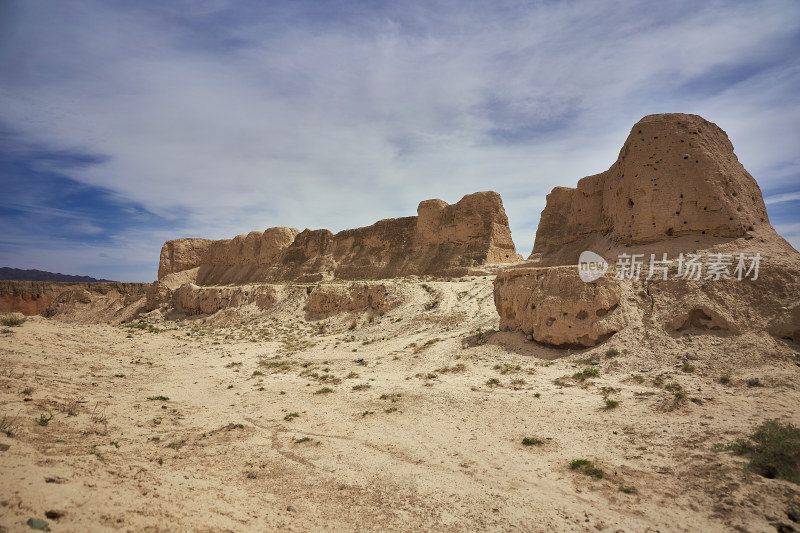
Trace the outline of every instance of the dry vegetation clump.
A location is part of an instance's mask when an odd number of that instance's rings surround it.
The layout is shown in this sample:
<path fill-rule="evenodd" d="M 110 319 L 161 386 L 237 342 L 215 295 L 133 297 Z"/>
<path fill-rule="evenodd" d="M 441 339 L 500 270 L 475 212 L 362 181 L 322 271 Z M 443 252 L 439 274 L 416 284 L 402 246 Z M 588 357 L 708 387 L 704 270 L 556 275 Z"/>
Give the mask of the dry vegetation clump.
<path fill-rule="evenodd" d="M 746 471 L 753 472 L 770 479 L 778 478 L 786 480 L 796 484 L 800 484 L 800 429 L 790 423 L 784 423 L 776 419 L 772 419 L 764 422 L 756 428 L 752 434 L 745 438 L 741 438 L 727 445 L 717 444 L 712 448 L 716 451 L 730 451 L 737 455 L 744 456 L 751 460 L 745 468 Z"/>

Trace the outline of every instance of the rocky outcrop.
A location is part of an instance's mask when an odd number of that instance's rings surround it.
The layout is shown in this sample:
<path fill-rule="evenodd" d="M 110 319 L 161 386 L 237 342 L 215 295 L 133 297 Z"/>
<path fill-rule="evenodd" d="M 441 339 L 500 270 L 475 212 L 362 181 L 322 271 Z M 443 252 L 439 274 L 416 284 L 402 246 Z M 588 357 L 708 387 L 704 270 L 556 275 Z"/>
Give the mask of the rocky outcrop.
<path fill-rule="evenodd" d="M 354 283 L 347 285 L 319 285 L 312 290 L 305 305 L 306 320 L 320 320 L 342 312 L 365 311 L 371 311 L 377 313 L 385 313 L 399 304 L 399 300 L 390 295 L 389 287 L 384 284 Z"/>
<path fill-rule="evenodd" d="M 726 134 L 715 125 L 696 115 L 670 114 L 647 116 L 634 126 L 616 161 L 608 171 L 582 179 L 576 189 L 557 187 L 548 195 L 531 256 L 526 265 L 498 275 L 495 281 L 495 301 L 503 330 L 521 330 L 535 340 L 549 345 L 592 346 L 623 330 L 642 331 L 656 327 L 676 336 L 688 332 L 735 336 L 751 330 L 767 330 L 779 338 L 796 341 L 800 330 L 797 310 L 800 306 L 800 255 L 774 231 L 769 222 L 759 186 L 738 161 Z M 698 254 L 705 269 L 717 254 L 724 254 L 731 263 L 726 270 L 728 278 L 708 278 L 706 269 L 698 279 L 678 278 L 679 254 Z M 578 259 L 585 250 L 609 265 L 606 274 L 593 281 L 583 281 L 578 274 Z M 738 278 L 734 272 L 739 253 L 748 258 L 760 257 L 760 276 Z M 641 274 L 625 276 L 619 254 L 640 254 Z M 672 261 L 648 277 L 651 254 L 654 259 Z"/>
<path fill-rule="evenodd" d="M 20 312 L 26 315 L 36 315 L 55 316 L 65 309 L 68 302 L 85 306 L 90 304 L 95 300 L 117 299 L 122 307 L 129 304 L 133 301 L 143 298 L 149 284 L 133 283 L 101 282 L 80 283 L 16 281 L 0 281 L 0 312 Z"/>
<path fill-rule="evenodd" d="M 159 263 L 158 274 L 158 279 L 161 280 L 167 275 L 191 269 L 199 265 L 202 259 L 210 247 L 215 241 L 207 239 L 187 238 L 168 241 L 162 246 Z"/>
<path fill-rule="evenodd" d="M 723 130 L 699 116 L 683 114 L 663 114 L 646 116 L 633 127 L 616 161 L 606 172 L 581 179 L 576 188 L 557 187 L 547 197 L 547 204 L 542 213 L 531 258 L 540 260 L 542 265 L 576 264 L 579 254 L 584 250 L 603 248 L 606 240 L 618 244 L 645 244 L 686 235 L 709 237 L 737 238 L 761 228 L 771 228 L 758 184 L 737 159 L 731 143 Z"/>
<path fill-rule="evenodd" d="M 270 308 L 277 301 L 277 291 L 275 287 L 267 285 L 240 287 L 200 287 L 196 285 L 186 283 L 174 292 L 174 302 L 175 308 L 178 312 L 188 315 L 212 314 L 224 309 L 242 307 L 252 304 L 262 310 Z"/>
<path fill-rule="evenodd" d="M 610 279 L 602 278 L 593 283 L 585 283 L 579 278 L 576 268 L 562 267 L 550 269 L 518 269 L 500 273 L 495 279 L 495 305 L 500 314 L 500 330 L 521 330 L 538 342 L 556 346 L 593 346 L 609 338 L 626 325 L 622 312 L 618 310 L 620 301 L 620 287 Z"/>
<path fill-rule="evenodd" d="M 163 281 L 171 274 L 198 268 L 194 282 L 200 286 L 281 281 L 314 282 L 335 279 L 377 279 L 417 275 L 455 276 L 464 274 L 472 267 L 489 263 L 507 263 L 522 260 L 515 250 L 501 198 L 496 192 L 482 192 L 466 196 L 456 204 L 449 205 L 440 200 L 423 201 L 418 207 L 418 216 L 383 220 L 367 227 L 347 230 L 334 234 L 328 230 L 306 230 L 302 232 L 288 228 L 274 228 L 222 241 L 210 241 L 198 239 L 181 239 L 167 242 L 162 249 L 158 279 Z"/>

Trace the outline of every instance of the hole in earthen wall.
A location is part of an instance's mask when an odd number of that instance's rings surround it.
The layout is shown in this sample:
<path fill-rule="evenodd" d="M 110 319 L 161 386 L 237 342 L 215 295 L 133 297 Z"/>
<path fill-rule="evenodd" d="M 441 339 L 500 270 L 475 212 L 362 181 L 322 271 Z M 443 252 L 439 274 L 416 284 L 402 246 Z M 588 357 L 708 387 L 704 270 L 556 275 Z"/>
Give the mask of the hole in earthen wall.
<path fill-rule="evenodd" d="M 723 324 L 719 324 L 718 321 L 709 316 L 705 311 L 699 308 L 697 308 L 690 311 L 684 323 L 676 329 L 679 331 L 685 330 L 690 328 L 711 330 L 715 331 L 728 329 Z"/>

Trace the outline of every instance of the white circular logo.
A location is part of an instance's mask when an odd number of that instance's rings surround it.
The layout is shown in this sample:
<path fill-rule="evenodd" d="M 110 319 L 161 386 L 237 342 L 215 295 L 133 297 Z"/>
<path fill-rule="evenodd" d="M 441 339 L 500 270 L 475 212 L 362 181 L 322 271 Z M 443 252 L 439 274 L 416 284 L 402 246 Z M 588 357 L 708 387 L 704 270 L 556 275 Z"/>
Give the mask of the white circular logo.
<path fill-rule="evenodd" d="M 580 254 L 578 265 L 578 271 L 580 279 L 585 282 L 592 282 L 604 276 L 608 269 L 608 264 L 603 257 L 593 252 L 587 250 Z"/>

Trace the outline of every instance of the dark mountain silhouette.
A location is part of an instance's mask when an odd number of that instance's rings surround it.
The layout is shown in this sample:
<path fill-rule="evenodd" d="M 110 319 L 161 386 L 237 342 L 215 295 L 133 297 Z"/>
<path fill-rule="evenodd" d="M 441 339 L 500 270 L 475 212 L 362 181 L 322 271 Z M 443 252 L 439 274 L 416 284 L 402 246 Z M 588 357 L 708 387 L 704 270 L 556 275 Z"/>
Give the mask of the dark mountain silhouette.
<path fill-rule="evenodd" d="M 59 273 L 55 273 L 33 269 L 28 270 L 6 267 L 0 267 L 0 280 L 29 281 L 71 282 L 109 282 L 112 280 L 98 279 L 89 276 L 67 275 Z"/>

